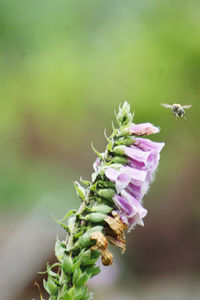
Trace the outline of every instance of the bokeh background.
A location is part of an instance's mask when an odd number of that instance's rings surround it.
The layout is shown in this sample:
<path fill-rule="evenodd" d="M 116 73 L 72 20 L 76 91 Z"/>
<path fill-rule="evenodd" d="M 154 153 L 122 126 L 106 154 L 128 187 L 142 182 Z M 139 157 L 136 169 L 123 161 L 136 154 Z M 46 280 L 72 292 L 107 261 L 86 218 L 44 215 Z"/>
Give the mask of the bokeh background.
<path fill-rule="evenodd" d="M 54 221 L 51 214 L 58 218 L 62 218 L 67 210 L 78 207 L 79 203 L 73 188 L 73 181 L 80 177 L 89 178 L 92 171 L 92 164 L 95 158 L 90 146 L 91 140 L 99 151 L 103 151 L 106 143 L 103 133 L 105 127 L 110 133 L 112 120 L 120 102 L 129 101 L 135 114 L 135 122 L 151 122 L 161 128 L 160 134 L 151 138 L 157 141 L 165 141 L 166 145 L 162 153 L 159 169 L 156 179 L 144 200 L 144 205 L 149 211 L 144 227 L 138 227 L 128 235 L 128 246 L 126 254 L 122 257 L 116 252 L 115 267 L 104 269 L 103 273 L 90 282 L 90 289 L 95 292 L 95 299 L 116 300 L 149 300 L 168 299 L 195 300 L 200 298 L 200 204 L 199 199 L 200 163 L 199 159 L 200 107 L 200 2 L 196 0 L 154 0 L 150 1 L 88 0 L 83 1 L 71 0 L 0 0 L 0 159 L 0 290 L 2 300 L 40 299 L 37 288 L 33 286 L 35 279 L 40 285 L 43 277 L 36 272 L 44 269 L 46 261 L 54 261 L 54 245 L 57 233 L 61 239 L 65 234 Z M 160 102 L 192 104 L 192 108 L 186 112 L 186 119 L 175 119 L 168 110 L 160 106 Z"/>

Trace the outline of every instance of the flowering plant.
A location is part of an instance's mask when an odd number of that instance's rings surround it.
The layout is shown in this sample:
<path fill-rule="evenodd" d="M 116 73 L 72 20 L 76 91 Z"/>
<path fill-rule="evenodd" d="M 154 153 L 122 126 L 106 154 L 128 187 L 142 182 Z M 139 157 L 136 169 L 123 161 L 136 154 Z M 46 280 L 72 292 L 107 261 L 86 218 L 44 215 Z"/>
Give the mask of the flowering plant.
<path fill-rule="evenodd" d="M 101 269 L 95 264 L 101 255 L 103 265 L 113 265 L 113 255 L 108 249 L 108 244 L 111 244 L 121 249 L 124 254 L 126 247 L 125 232 L 130 230 L 136 226 L 136 224 L 143 225 L 143 219 L 146 215 L 147 211 L 142 205 L 142 199 L 147 192 L 152 181 L 160 160 L 160 153 L 165 143 L 154 142 L 142 136 L 158 133 L 159 129 L 150 123 L 134 124 L 129 104 L 125 101 L 116 115 L 117 122 L 120 128 L 113 127 L 113 132 L 110 137 L 106 136 L 108 144 L 104 153 L 100 153 L 93 148 L 98 157 L 94 163 L 94 170 L 91 181 L 79 180 L 85 187 L 75 181 L 75 186 L 77 193 L 81 200 L 81 204 L 78 210 L 70 210 L 60 223 L 67 233 L 67 237 L 65 241 L 57 240 L 55 247 L 55 252 L 58 262 L 51 266 L 47 265 L 48 280 L 44 281 L 44 287 L 50 296 L 50 300 L 84 300 L 93 298 L 85 285 L 88 280 L 99 273 Z"/>

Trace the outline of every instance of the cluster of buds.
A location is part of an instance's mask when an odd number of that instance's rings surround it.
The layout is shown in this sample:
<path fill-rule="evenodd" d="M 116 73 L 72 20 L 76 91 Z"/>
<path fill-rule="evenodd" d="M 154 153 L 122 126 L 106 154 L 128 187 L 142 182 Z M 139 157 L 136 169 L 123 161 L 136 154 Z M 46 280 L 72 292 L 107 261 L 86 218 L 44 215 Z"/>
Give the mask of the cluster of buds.
<path fill-rule="evenodd" d="M 150 123 L 134 124 L 129 104 L 125 101 L 123 105 L 119 107 L 119 111 L 116 117 L 119 128 L 113 127 L 113 132 L 110 137 L 106 136 L 108 144 L 104 153 L 100 153 L 93 148 L 98 157 L 93 165 L 94 169 L 91 182 L 89 181 L 80 180 L 86 187 L 81 186 L 78 182 L 74 182 L 77 193 L 81 200 L 81 204 L 79 209 L 70 211 L 63 220 L 57 222 L 67 231 L 67 237 L 66 241 L 62 241 L 57 240 L 55 250 L 56 256 L 59 262 L 51 266 L 47 266 L 48 280 L 44 282 L 44 287 L 49 294 L 51 299 L 68 300 L 84 300 L 92 298 L 85 285 L 90 278 L 100 272 L 100 268 L 95 265 L 100 256 L 104 265 L 113 265 L 113 255 L 108 249 L 109 243 L 121 249 L 122 254 L 126 250 L 125 230 L 130 231 L 136 224 L 143 225 L 143 219 L 146 215 L 147 211 L 142 205 L 142 199 L 147 192 L 152 181 L 160 160 L 160 153 L 165 143 L 154 142 L 141 136 L 151 135 L 159 132 L 159 129 Z M 57 272 L 53 271 L 54 268 L 58 268 Z M 67 224 L 63 222 L 68 219 Z"/>

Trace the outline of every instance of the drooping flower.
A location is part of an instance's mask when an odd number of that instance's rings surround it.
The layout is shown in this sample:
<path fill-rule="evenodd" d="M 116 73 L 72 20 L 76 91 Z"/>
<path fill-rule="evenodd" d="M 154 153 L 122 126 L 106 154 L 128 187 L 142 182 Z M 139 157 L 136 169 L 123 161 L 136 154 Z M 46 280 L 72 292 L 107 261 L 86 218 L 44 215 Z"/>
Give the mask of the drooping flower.
<path fill-rule="evenodd" d="M 148 139 L 139 137 L 133 137 L 133 144 L 129 146 L 122 145 L 114 147 L 114 154 L 126 157 L 126 163 L 123 165 L 111 165 L 106 168 L 105 174 L 108 179 L 115 184 L 116 193 L 113 198 L 114 203 L 118 209 L 118 212 L 123 222 L 124 222 L 129 226 L 129 230 L 137 224 L 143 225 L 143 218 L 147 215 L 147 210 L 143 208 L 141 203 L 144 196 L 147 192 L 152 181 L 156 170 L 158 166 L 160 157 L 160 152 L 164 146 L 164 143 L 154 142 Z M 144 123 L 142 124 L 132 125 L 125 130 L 131 135 L 147 135 L 159 132 L 159 129 L 150 123 Z"/>
<path fill-rule="evenodd" d="M 132 135 L 139 136 L 155 134 L 159 132 L 159 128 L 157 127 L 156 127 L 150 123 L 146 122 L 148 123 L 134 124 L 132 124 L 132 125 L 126 128 L 121 131 L 121 135 Z"/>

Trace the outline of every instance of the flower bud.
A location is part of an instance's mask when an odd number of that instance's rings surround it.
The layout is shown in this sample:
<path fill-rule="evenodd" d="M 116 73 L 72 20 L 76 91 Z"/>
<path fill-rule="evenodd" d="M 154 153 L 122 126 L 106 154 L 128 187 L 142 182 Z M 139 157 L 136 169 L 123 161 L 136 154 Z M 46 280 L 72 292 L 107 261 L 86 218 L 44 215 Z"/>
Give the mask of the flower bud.
<path fill-rule="evenodd" d="M 123 165 L 124 163 L 125 165 L 128 161 L 126 157 L 120 156 L 115 156 L 112 161 L 115 163 L 119 163 Z"/>
<path fill-rule="evenodd" d="M 114 147 L 114 149 L 113 150 L 115 154 L 120 155 L 124 155 L 124 151 L 126 147 L 123 145 L 119 146 Z"/>
<path fill-rule="evenodd" d="M 94 223 L 98 223 L 104 221 L 104 220 L 106 216 L 106 214 L 98 212 L 96 213 L 91 213 L 86 216 L 85 219 L 89 221 Z"/>
<path fill-rule="evenodd" d="M 124 127 L 126 128 L 119 129 L 118 137 L 119 135 L 120 137 L 123 136 L 129 136 L 130 135 L 129 128 L 130 127 Z"/>
<path fill-rule="evenodd" d="M 113 208 L 107 205 L 101 204 L 102 205 L 97 205 L 92 207 L 91 210 L 91 211 L 96 212 L 104 213 L 106 214 L 110 213 Z"/>
<path fill-rule="evenodd" d="M 115 194 L 115 191 L 112 189 L 100 189 L 97 193 L 98 195 L 109 200 L 111 200 Z"/>
<path fill-rule="evenodd" d="M 115 145 L 119 145 L 130 146 L 134 144 L 134 140 L 133 137 L 126 137 L 128 138 L 121 139 L 117 141 L 115 141 Z"/>
<path fill-rule="evenodd" d="M 125 125 L 131 122 L 133 118 L 133 116 L 130 112 L 130 106 L 128 102 L 127 104 L 126 100 L 121 108 L 121 104 L 119 107 L 119 111 L 116 117 L 117 121 L 120 126 Z"/>
<path fill-rule="evenodd" d="M 78 240 L 75 245 L 77 247 L 83 248 L 87 247 L 92 244 L 92 242 L 90 238 L 90 236 L 92 232 L 102 232 L 103 226 L 95 226 L 85 232 Z"/>

